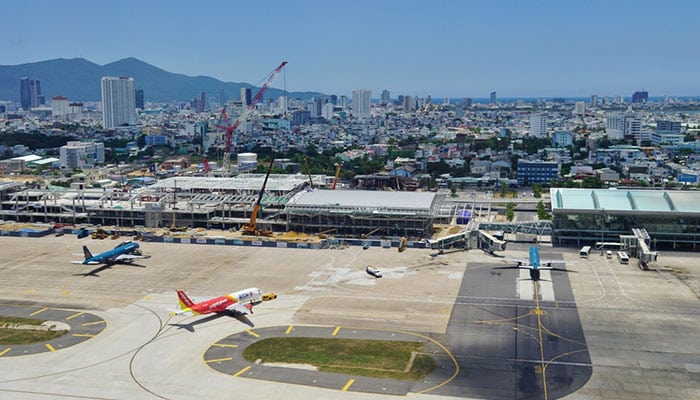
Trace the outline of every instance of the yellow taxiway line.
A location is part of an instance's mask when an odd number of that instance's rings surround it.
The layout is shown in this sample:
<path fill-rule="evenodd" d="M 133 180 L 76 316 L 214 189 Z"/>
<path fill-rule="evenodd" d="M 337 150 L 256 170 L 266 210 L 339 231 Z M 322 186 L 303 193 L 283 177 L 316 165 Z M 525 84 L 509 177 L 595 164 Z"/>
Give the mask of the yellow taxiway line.
<path fill-rule="evenodd" d="M 332 331 L 332 336 L 336 336 L 340 329 L 340 326 L 336 326 L 333 332 Z"/>
<path fill-rule="evenodd" d="M 242 369 L 234 374 L 232 375 L 235 377 L 237 377 L 249 370 L 251 367 L 249 366 L 247 366 Z"/>
<path fill-rule="evenodd" d="M 355 381 L 355 379 L 349 379 L 349 380 L 341 390 L 341 391 L 346 392 L 352 385 Z"/>
<path fill-rule="evenodd" d="M 221 358 L 217 359 L 205 360 L 205 363 L 212 363 L 216 362 L 229 361 L 233 359 L 234 358 L 229 357 L 227 358 Z"/>
<path fill-rule="evenodd" d="M 34 316 L 49 309 L 48 307 L 45 307 L 41 309 L 30 314 L 30 316 Z"/>
<path fill-rule="evenodd" d="M 66 320 L 69 320 L 75 318 L 84 314 L 84 312 L 79 312 L 77 313 L 72 315 L 66 318 Z"/>
<path fill-rule="evenodd" d="M 55 352 L 56 350 L 51 344 L 47 343 L 46 342 L 45 347 L 52 352 Z"/>
<path fill-rule="evenodd" d="M 91 338 L 95 337 L 95 335 L 89 334 L 72 334 L 72 336 L 77 337 L 84 337 Z"/>
<path fill-rule="evenodd" d="M 256 338 L 259 338 L 260 336 L 259 334 L 251 330 L 246 330 L 247 333 L 252 336 Z"/>
<path fill-rule="evenodd" d="M 239 345 L 233 344 L 220 344 L 216 343 L 212 345 L 212 346 L 228 348 L 237 348 L 238 346 Z"/>
<path fill-rule="evenodd" d="M 1 351 L 0 352 L 0 357 L 2 356 L 11 350 L 11 348 L 7 348 Z"/>
<path fill-rule="evenodd" d="M 106 323 L 106 321 L 104 320 L 100 320 L 102 321 L 91 322 L 80 324 L 83 326 L 90 326 L 100 324 Z"/>
<path fill-rule="evenodd" d="M 289 335 L 292 332 L 294 325 L 289 325 L 289 326 L 286 331 L 285 334 Z"/>

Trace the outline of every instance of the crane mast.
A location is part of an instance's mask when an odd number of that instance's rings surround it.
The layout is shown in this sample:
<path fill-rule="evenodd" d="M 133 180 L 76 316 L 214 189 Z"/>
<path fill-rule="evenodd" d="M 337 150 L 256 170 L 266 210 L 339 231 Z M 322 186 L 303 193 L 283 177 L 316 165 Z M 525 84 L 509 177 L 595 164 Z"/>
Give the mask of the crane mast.
<path fill-rule="evenodd" d="M 252 99 L 250 103 L 233 124 L 231 125 L 225 111 L 225 108 L 222 109 L 223 118 L 227 125 L 219 126 L 217 128 L 224 129 L 226 133 L 225 140 L 225 151 L 223 157 L 223 167 L 226 172 L 230 172 L 231 139 L 233 134 L 243 120 L 244 120 L 248 113 L 255 109 L 256 104 L 260 101 L 271 84 L 276 78 L 287 63 L 287 61 L 283 61 L 268 77 L 260 89 Z"/>

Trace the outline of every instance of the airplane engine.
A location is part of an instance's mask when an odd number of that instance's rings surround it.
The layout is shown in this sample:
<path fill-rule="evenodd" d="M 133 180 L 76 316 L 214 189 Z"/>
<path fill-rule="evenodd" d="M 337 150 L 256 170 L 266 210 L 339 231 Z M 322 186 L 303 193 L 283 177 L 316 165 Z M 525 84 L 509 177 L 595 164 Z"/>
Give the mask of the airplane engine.
<path fill-rule="evenodd" d="M 536 281 L 539 280 L 540 276 L 540 271 L 535 269 L 531 269 L 530 271 L 530 275 L 531 279 Z"/>

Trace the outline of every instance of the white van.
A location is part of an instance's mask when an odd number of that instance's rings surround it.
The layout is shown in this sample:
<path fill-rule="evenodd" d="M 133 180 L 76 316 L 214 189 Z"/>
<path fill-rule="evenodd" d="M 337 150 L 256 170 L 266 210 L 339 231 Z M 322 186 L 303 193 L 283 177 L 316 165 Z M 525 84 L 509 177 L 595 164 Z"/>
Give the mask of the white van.
<path fill-rule="evenodd" d="M 612 259 L 613 254 L 611 250 L 607 250 L 606 253 L 606 258 L 608 259 Z"/>

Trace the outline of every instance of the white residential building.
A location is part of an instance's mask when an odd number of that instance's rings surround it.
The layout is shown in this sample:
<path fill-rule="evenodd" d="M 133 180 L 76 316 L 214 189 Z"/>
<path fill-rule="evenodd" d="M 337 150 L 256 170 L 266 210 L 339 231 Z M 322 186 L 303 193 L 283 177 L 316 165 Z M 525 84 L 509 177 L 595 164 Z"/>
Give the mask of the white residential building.
<path fill-rule="evenodd" d="M 358 89 L 352 91 L 352 111 L 354 116 L 360 118 L 368 118 L 372 115 L 370 114 L 371 102 L 371 91 L 364 89 Z"/>
<path fill-rule="evenodd" d="M 103 163 L 105 159 L 104 150 L 104 144 L 100 142 L 91 142 L 69 141 L 68 143 L 60 148 L 60 160 L 59 164 L 62 169 L 82 169 L 86 167 L 92 168 L 98 163 Z"/>
<path fill-rule="evenodd" d="M 547 118 L 546 114 L 540 113 L 532 113 L 530 116 L 530 136 L 540 138 L 547 137 Z"/>
<path fill-rule="evenodd" d="M 606 132 L 608 139 L 613 140 L 619 140 L 624 138 L 625 130 L 625 115 L 620 113 L 614 113 L 606 116 Z"/>
<path fill-rule="evenodd" d="M 103 122 L 103 128 L 108 129 L 113 129 L 120 126 L 129 125 L 135 125 L 137 121 L 135 101 L 135 83 L 133 78 L 129 77 L 103 77 L 101 80 L 102 102 Z"/>
<path fill-rule="evenodd" d="M 51 101 L 52 113 L 52 117 L 61 117 L 69 114 L 69 102 L 67 98 L 63 96 L 54 96 Z"/>

